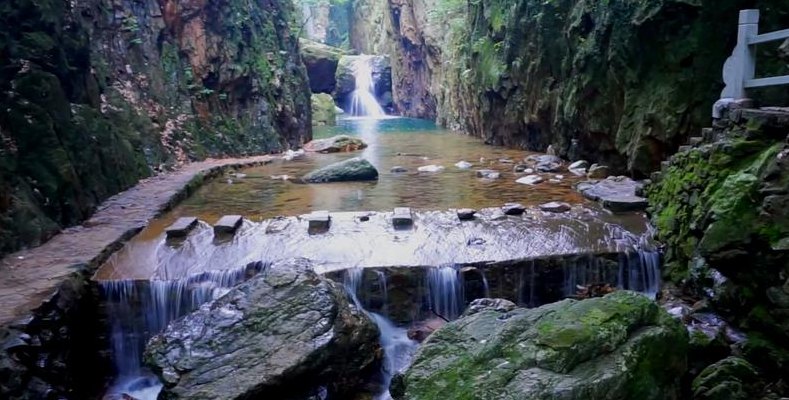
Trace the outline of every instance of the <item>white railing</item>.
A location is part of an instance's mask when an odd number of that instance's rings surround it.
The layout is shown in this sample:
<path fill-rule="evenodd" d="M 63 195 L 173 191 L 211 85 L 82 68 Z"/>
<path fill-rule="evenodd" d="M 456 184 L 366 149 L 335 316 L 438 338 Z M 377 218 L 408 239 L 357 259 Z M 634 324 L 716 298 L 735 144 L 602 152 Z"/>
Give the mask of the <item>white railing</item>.
<path fill-rule="evenodd" d="M 720 113 L 730 103 L 747 98 L 746 89 L 789 84 L 789 75 L 763 78 L 755 78 L 756 62 L 756 45 L 789 38 L 789 29 L 782 30 L 763 34 L 759 34 L 759 27 L 760 11 L 756 9 L 740 10 L 737 44 L 731 56 L 726 60 L 723 70 L 723 79 L 726 86 L 721 94 L 721 98 L 713 108 L 713 118 L 720 118 Z"/>

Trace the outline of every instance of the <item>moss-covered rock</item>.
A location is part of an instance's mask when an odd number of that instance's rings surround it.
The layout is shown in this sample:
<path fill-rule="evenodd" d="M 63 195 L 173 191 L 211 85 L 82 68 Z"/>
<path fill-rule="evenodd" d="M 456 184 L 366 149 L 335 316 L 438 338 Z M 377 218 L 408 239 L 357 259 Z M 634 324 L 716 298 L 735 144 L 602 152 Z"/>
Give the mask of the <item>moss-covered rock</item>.
<path fill-rule="evenodd" d="M 311 98 L 312 114 L 312 126 L 332 126 L 336 125 L 337 112 L 336 111 L 336 106 L 333 99 L 329 94 L 321 93 L 317 94 L 313 94 Z"/>
<path fill-rule="evenodd" d="M 746 400 L 758 398 L 761 393 L 760 379 L 755 367 L 742 358 L 734 357 L 728 357 L 707 367 L 694 379 L 692 386 L 693 398 L 700 400 Z"/>
<path fill-rule="evenodd" d="M 107 1 L 11 0 L 0 3 L 0 108 L 0 183 L 0 254 L 40 243 L 64 227 L 83 221 L 102 200 L 135 184 L 138 180 L 176 164 L 210 156 L 243 155 L 299 146 L 311 138 L 309 91 L 296 37 L 291 34 L 292 3 L 283 1 L 246 2 L 235 0 L 195 3 L 168 3 L 165 8 L 155 1 Z"/>
<path fill-rule="evenodd" d="M 518 309 L 505 313 L 485 310 L 450 323 L 433 333 L 418 351 L 412 366 L 397 380 L 393 393 L 396 398 L 413 400 L 442 398 L 463 399 L 609 399 L 613 398 L 672 399 L 677 397 L 680 379 L 686 368 L 687 333 L 683 327 L 649 299 L 636 293 L 621 291 L 603 297 L 580 301 L 566 300 L 533 309 Z"/>

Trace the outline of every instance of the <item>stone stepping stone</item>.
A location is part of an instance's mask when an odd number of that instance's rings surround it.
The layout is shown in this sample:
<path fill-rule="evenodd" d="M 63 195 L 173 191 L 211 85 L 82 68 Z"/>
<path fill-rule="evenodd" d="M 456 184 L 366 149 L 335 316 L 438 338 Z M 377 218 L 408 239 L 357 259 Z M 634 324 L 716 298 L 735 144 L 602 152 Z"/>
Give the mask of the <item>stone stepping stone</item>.
<path fill-rule="evenodd" d="M 569 211 L 571 207 L 568 203 L 560 202 L 550 202 L 540 205 L 539 207 L 541 210 L 546 212 L 561 213 Z"/>
<path fill-rule="evenodd" d="M 461 210 L 457 210 L 457 215 L 460 221 L 466 221 L 473 220 L 477 211 L 473 209 L 459 209 Z"/>
<path fill-rule="evenodd" d="M 645 198 L 633 195 L 621 195 L 617 196 L 612 196 L 601 198 L 603 207 L 614 212 L 618 212 L 641 211 L 646 209 L 648 205 L 647 199 Z"/>
<path fill-rule="evenodd" d="M 396 229 L 403 228 L 407 228 L 413 225 L 413 215 L 411 209 L 406 207 L 400 207 L 394 209 L 392 220 L 393 225 Z"/>
<path fill-rule="evenodd" d="M 540 183 L 544 181 L 544 179 L 538 175 L 527 175 L 527 176 L 520 178 L 516 181 L 516 183 L 528 185 L 535 185 Z"/>
<path fill-rule="evenodd" d="M 308 228 L 309 232 L 324 232 L 329 230 L 331 222 L 331 217 L 328 211 L 323 210 L 319 211 L 315 211 L 308 215 L 307 219 L 308 221 Z"/>
<path fill-rule="evenodd" d="M 522 205 L 518 203 L 506 203 L 502 208 L 503 213 L 506 215 L 510 215 L 514 216 L 521 215 L 525 212 L 526 208 Z"/>
<path fill-rule="evenodd" d="M 194 229 L 198 222 L 198 219 L 195 217 L 181 217 L 172 224 L 165 229 L 166 235 L 169 238 L 179 238 L 186 237 L 192 229 Z"/>
<path fill-rule="evenodd" d="M 224 234 L 234 234 L 242 224 L 243 220 L 243 217 L 239 215 L 227 215 L 222 217 L 214 224 L 213 228 L 215 235 Z"/>

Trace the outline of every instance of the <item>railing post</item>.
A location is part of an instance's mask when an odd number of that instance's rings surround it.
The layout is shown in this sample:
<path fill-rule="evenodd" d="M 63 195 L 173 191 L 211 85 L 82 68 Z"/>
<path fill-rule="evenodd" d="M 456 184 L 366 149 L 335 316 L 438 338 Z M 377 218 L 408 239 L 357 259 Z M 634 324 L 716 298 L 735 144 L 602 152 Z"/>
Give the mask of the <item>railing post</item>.
<path fill-rule="evenodd" d="M 737 100 L 747 98 L 745 87 L 746 82 L 754 78 L 756 65 L 755 48 L 749 44 L 751 39 L 758 35 L 760 14 L 758 9 L 740 10 L 737 44 L 732 55 L 726 62 L 724 66 L 724 81 L 727 87 L 723 90 L 721 98 L 729 98 Z"/>

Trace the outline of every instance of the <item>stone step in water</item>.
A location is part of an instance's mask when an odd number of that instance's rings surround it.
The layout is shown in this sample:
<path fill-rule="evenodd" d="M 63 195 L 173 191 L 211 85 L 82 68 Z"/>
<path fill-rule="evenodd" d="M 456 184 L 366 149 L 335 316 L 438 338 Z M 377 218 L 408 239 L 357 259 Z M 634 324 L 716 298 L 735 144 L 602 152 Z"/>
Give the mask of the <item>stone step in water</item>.
<path fill-rule="evenodd" d="M 322 210 L 320 211 L 315 211 L 308 215 L 307 219 L 308 221 L 308 229 L 310 233 L 320 233 L 328 231 L 330 227 L 331 223 L 331 217 L 328 211 Z"/>
<path fill-rule="evenodd" d="M 404 207 L 394 208 L 392 219 L 393 226 L 397 229 L 402 229 L 411 227 L 413 224 L 413 215 L 410 208 Z"/>
<path fill-rule="evenodd" d="M 221 218 L 214 224 L 213 228 L 215 234 L 234 234 L 243 223 L 243 217 L 239 215 L 226 215 Z"/>
<path fill-rule="evenodd" d="M 197 217 L 181 217 L 172 224 L 165 229 L 167 238 L 182 238 L 187 236 L 192 229 L 197 225 L 198 221 Z"/>

